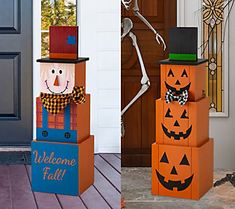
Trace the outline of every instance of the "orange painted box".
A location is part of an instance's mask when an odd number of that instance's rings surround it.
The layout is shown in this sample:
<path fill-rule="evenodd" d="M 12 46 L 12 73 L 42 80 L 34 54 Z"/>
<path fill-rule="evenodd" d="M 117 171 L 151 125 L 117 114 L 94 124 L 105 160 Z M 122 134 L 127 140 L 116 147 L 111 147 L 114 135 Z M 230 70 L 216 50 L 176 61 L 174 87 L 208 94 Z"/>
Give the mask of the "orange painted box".
<path fill-rule="evenodd" d="M 206 96 L 206 81 L 207 75 L 206 64 L 206 60 L 199 60 L 196 62 L 189 62 L 191 63 L 176 61 L 171 61 L 165 60 L 167 61 L 161 61 L 161 68 L 160 66 L 161 72 L 161 98 L 164 99 L 168 90 L 172 90 L 170 91 L 179 96 L 184 90 L 188 90 L 189 96 L 189 101 L 196 101 Z"/>
<path fill-rule="evenodd" d="M 32 141 L 31 147 L 32 149 L 32 190 L 35 192 L 41 192 L 52 193 L 77 196 L 81 194 L 93 184 L 94 180 L 94 136 L 89 136 L 88 138 L 77 144 L 67 143 L 50 142 L 36 141 Z"/>
<path fill-rule="evenodd" d="M 72 103 L 67 106 L 63 111 L 57 114 L 53 114 L 48 112 L 44 107 L 39 97 L 36 100 L 36 129 L 37 127 L 36 134 L 37 140 L 48 141 L 67 142 L 74 143 L 78 143 L 90 136 L 90 96 L 88 93 L 85 97 L 87 101 L 83 104 L 78 104 Z"/>
<path fill-rule="evenodd" d="M 209 139 L 206 143 L 199 147 L 188 147 L 168 145 L 161 145 L 154 143 L 152 146 L 152 194 L 162 196 L 168 196 L 180 198 L 185 198 L 197 200 L 201 198 L 204 194 L 212 188 L 213 182 L 213 139 Z"/>
<path fill-rule="evenodd" d="M 167 144 L 183 146 L 191 146 L 195 147 L 199 146 L 203 144 L 208 140 L 209 134 L 209 98 L 204 98 L 196 102 L 188 102 L 182 106 L 176 101 L 170 103 L 166 103 L 166 101 L 161 99 L 156 100 L 156 142 L 160 144 Z"/>

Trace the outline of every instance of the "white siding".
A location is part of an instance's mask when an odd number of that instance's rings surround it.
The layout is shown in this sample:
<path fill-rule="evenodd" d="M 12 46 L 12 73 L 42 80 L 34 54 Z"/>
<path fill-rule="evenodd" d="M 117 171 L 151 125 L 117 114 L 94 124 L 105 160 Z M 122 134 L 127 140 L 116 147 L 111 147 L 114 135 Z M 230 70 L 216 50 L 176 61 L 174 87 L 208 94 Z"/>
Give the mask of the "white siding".
<path fill-rule="evenodd" d="M 87 91 L 92 94 L 92 132 L 95 136 L 96 144 L 96 152 L 120 152 L 121 148 L 120 141 L 120 107 L 121 101 L 120 96 L 121 88 L 120 86 L 121 82 L 120 49 L 121 51 L 120 42 L 120 1 L 112 0 L 101 0 L 99 1 L 88 0 L 84 1 L 80 1 L 79 25 L 80 27 L 80 55 L 90 57 L 90 61 L 87 64 Z"/>

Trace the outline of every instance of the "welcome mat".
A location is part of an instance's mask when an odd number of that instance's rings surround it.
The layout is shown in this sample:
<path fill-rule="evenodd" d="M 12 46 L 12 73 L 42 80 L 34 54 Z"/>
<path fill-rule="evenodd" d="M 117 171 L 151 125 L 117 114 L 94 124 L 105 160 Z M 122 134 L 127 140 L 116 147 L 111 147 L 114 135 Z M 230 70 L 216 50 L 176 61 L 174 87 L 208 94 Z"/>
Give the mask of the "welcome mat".
<path fill-rule="evenodd" d="M 23 164 L 30 165 L 31 163 L 31 152 L 29 151 L 19 151 L 21 152 L 11 151 L 7 152 L 3 151 L 5 152 L 0 152 L 0 164 L 3 165 L 10 165 Z"/>

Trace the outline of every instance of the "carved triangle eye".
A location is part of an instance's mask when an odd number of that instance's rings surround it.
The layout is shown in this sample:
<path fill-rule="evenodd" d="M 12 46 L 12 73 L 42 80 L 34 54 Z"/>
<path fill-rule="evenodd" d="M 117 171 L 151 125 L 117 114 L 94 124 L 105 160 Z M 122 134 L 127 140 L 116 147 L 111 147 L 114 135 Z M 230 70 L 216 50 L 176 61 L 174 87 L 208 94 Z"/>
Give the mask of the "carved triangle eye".
<path fill-rule="evenodd" d="M 183 73 L 182 73 L 181 77 L 188 77 L 186 70 L 184 69 Z"/>
<path fill-rule="evenodd" d="M 168 73 L 168 77 L 170 77 L 170 76 L 174 77 L 174 75 L 172 69 L 170 69 Z"/>
<path fill-rule="evenodd" d="M 169 163 L 166 153 L 164 151 L 164 153 L 160 161 L 161 162 L 165 163 Z"/>
<path fill-rule="evenodd" d="M 182 114 L 181 118 L 184 119 L 188 119 L 189 117 L 187 115 L 187 111 L 185 109 L 184 112 Z"/>
<path fill-rule="evenodd" d="M 180 165 L 190 165 L 188 160 L 186 156 L 187 155 L 184 155 L 180 163 Z"/>
<path fill-rule="evenodd" d="M 166 117 L 173 118 L 173 116 L 171 114 L 171 110 L 168 108 L 167 112 L 165 116 Z"/>

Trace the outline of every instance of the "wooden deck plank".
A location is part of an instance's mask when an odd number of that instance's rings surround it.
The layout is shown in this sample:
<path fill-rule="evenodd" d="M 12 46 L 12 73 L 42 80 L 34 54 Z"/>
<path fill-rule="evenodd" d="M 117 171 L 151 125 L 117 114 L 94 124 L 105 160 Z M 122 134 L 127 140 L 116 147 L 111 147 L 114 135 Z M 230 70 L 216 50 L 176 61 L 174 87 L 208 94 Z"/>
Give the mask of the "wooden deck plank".
<path fill-rule="evenodd" d="M 38 208 L 39 209 L 51 209 L 53 205 L 53 209 L 61 209 L 60 203 L 59 202 L 55 194 L 45 193 L 38 192 L 34 192 L 35 198 L 37 202 Z M 30 183 L 31 181 L 31 166 L 26 166 L 29 178 L 30 178 Z"/>
<path fill-rule="evenodd" d="M 110 209 L 110 207 L 105 201 L 102 197 L 94 187 L 95 186 L 90 186 L 81 196 L 81 198 L 88 209 Z"/>
<path fill-rule="evenodd" d="M 95 155 L 95 166 L 109 181 L 120 193 L 121 191 L 121 177 L 120 173 L 119 173 L 108 163 L 102 158 L 98 155 Z"/>
<path fill-rule="evenodd" d="M 31 186 L 28 178 L 26 169 L 24 166 L 20 165 L 10 165 L 9 168 L 9 173 L 11 184 L 12 204 L 14 209 L 22 209 L 24 208 L 37 209 L 37 206 L 34 197 L 33 193 L 31 190 Z"/>
<path fill-rule="evenodd" d="M 9 166 L 5 165 L 0 165 L 0 205 L 5 207 L 3 208 L 6 209 L 13 209 L 12 205 L 11 194 L 10 180 L 9 175 Z"/>
<path fill-rule="evenodd" d="M 108 203 L 111 207 L 111 208 L 116 209 L 120 209 L 121 194 L 117 191 L 97 169 L 95 169 L 95 180 L 94 185 L 95 187 L 99 192 L 102 196 Z"/>
<path fill-rule="evenodd" d="M 98 156 L 100 156 L 105 160 L 114 168 L 120 173 L 121 173 L 121 160 L 118 158 L 113 154 L 101 154 Z"/>
<path fill-rule="evenodd" d="M 61 195 L 57 195 L 59 201 L 63 209 L 86 209 L 86 208 L 81 199 L 80 198 L 80 197 L 71 196 Z"/>
<path fill-rule="evenodd" d="M 95 157 L 95 162 L 97 169 L 95 167 L 95 179 L 94 186 L 92 186 L 79 197 L 68 196 L 62 195 L 58 195 L 38 192 L 32 193 L 37 203 L 38 209 L 51 209 L 53 205 L 53 209 L 87 209 L 100 208 L 105 209 L 112 208 L 116 209 L 120 208 L 120 194 L 121 180 L 120 173 L 118 173 L 118 163 L 114 160 L 120 161 L 120 159 L 115 156 L 111 157 L 105 154 L 102 157 L 97 155 Z M 24 166 L 20 166 L 25 169 L 28 180 L 29 185 L 31 181 L 31 166 L 26 166 L 26 170 Z"/>
<path fill-rule="evenodd" d="M 114 154 L 117 158 L 121 159 L 121 154 L 117 153 Z"/>

